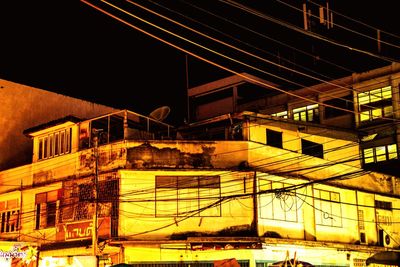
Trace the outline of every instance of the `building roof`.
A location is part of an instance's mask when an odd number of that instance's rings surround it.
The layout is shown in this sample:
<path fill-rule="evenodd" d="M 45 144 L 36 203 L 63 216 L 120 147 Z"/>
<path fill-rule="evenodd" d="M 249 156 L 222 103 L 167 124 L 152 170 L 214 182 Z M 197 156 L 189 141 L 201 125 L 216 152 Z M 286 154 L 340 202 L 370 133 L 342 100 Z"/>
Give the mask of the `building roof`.
<path fill-rule="evenodd" d="M 67 115 L 67 116 L 54 120 L 35 126 L 24 130 L 23 133 L 23 134 L 27 136 L 31 136 L 32 133 L 37 132 L 41 130 L 55 126 L 62 124 L 66 122 L 71 122 L 76 123 L 81 121 L 83 120 L 72 115 Z"/>

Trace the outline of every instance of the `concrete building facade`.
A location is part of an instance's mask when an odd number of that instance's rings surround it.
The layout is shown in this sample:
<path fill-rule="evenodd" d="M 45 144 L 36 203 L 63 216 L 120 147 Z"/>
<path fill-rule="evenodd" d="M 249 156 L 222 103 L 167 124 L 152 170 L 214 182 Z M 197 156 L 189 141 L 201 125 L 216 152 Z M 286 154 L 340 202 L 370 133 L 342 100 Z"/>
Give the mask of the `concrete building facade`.
<path fill-rule="evenodd" d="M 83 118 L 89 118 L 114 111 L 114 108 L 105 106 L 51 92 L 1 79 L 0 80 L 0 126 L 2 130 L 0 137 L 0 170 L 4 170 L 9 168 L 31 163 L 32 142 L 22 134 L 25 129 L 70 115 L 77 116 Z"/>
<path fill-rule="evenodd" d="M 357 135 L 306 123 L 296 125 L 272 116 L 248 112 L 224 115 L 177 130 L 171 126 L 144 116 L 125 110 L 86 120 L 67 117 L 27 129 L 23 132 L 33 140 L 32 164 L 6 170 L 0 173 L 1 239 L 5 241 L 1 251 L 15 251 L 15 258 L 27 259 L 30 250 L 36 253 L 26 265 L 31 266 L 108 266 L 119 263 L 127 263 L 133 266 L 220 266 L 227 264 L 254 267 L 277 265 L 281 262 L 300 262 L 317 266 L 362 266 L 375 253 L 395 251 L 399 247 L 400 235 L 398 220 L 400 216 L 400 181 L 398 177 L 362 170 Z M 196 140 L 196 127 L 204 128 L 208 124 L 211 129 L 224 128 L 225 140 Z"/>

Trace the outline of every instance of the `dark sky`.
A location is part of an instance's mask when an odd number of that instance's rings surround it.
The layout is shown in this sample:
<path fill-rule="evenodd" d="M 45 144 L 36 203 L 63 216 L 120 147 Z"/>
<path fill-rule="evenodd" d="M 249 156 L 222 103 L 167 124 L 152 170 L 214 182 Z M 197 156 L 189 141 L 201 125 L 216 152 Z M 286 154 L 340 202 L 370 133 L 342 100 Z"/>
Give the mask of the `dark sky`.
<path fill-rule="evenodd" d="M 145 115 L 160 106 L 168 105 L 171 109 L 169 121 L 180 125 L 186 114 L 186 84 L 185 53 L 160 42 L 105 15 L 81 2 L 68 0 L 50 1 L 13 0 L 0 2 L 1 36 L 0 78 L 119 108 L 126 108 Z M 220 1 L 139 1 L 135 2 L 214 37 L 259 56 L 301 71 L 306 67 L 315 69 L 319 74 L 331 77 L 349 75 L 348 70 L 366 70 L 379 65 L 389 65 L 387 61 L 377 58 L 372 59 L 365 55 L 357 55 L 344 49 L 292 31 L 228 5 Z M 300 78 L 285 74 L 275 67 L 213 42 L 176 26 L 125 1 L 108 1 L 136 15 L 212 49 L 219 51 L 254 67 L 248 68 L 219 57 L 160 31 L 99 1 L 88 0 L 130 23 L 200 55 L 240 72 L 244 71 L 270 79 L 256 69 L 273 71 L 296 82 Z M 400 32 L 394 0 L 372 1 L 353 1 L 351 6 L 346 1 L 330 0 L 330 7 L 339 14 L 334 14 L 334 21 L 363 34 L 375 37 L 377 32 L 339 15 L 344 15 L 399 36 Z M 303 18 L 301 13 L 274 0 L 262 1 L 240 1 L 248 6 L 280 20 L 302 27 Z M 313 19 L 314 32 L 336 39 L 339 43 L 357 47 L 376 53 L 376 42 L 338 27 L 328 30 Z M 188 62 L 189 87 L 229 75 L 230 74 L 190 56 Z M 383 45 L 380 56 L 399 59 L 400 49 Z M 381 38 L 400 46 L 400 39 L 383 33 Z M 324 63 L 319 58 L 346 68 L 346 71 Z M 311 59 L 306 55 L 292 49 L 292 47 L 317 56 Z M 325 3 L 325 1 L 312 1 L 307 3 L 311 10 L 317 8 L 312 3 Z M 300 7 L 300 1 L 286 1 L 291 5 Z M 283 42 L 289 46 L 282 46 L 277 42 Z"/>

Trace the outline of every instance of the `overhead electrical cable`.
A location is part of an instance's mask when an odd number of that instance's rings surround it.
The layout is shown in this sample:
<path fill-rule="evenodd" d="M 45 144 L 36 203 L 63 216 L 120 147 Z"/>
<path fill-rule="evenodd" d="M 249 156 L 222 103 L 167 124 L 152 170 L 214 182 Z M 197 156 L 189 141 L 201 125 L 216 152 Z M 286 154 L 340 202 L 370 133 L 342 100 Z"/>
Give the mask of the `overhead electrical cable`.
<path fill-rule="evenodd" d="M 109 15 L 123 23 L 136 29 L 154 38 L 182 51 L 191 55 L 192 56 L 224 70 L 230 72 L 255 83 L 284 93 L 307 101 L 347 112 L 358 114 L 360 112 L 353 111 L 324 103 L 305 97 L 296 94 L 279 88 L 275 86 L 266 83 L 253 78 L 249 76 L 244 73 L 240 73 L 213 61 L 207 59 L 194 53 L 187 50 L 166 40 L 148 32 L 106 11 L 84 0 L 81 1 L 95 7 L 102 12 Z M 244 64 L 246 66 L 251 66 L 248 64 L 229 57 L 213 50 L 198 44 L 197 43 L 165 29 L 130 13 L 117 6 L 114 5 L 104 0 L 101 1 L 120 11 L 161 30 L 179 38 L 183 39 L 192 44 L 202 47 L 202 48 L 238 63 Z M 384 118 L 380 117 L 381 119 L 394 121 L 392 120 L 396 120 L 392 118 Z M 255 68 L 254 65 L 250 67 Z"/>
<path fill-rule="evenodd" d="M 345 15 L 336 11 L 331 9 L 330 11 L 337 15 L 345 18 L 349 20 L 357 23 L 375 31 L 381 31 L 381 32 L 396 38 L 400 39 L 400 36 L 387 31 L 382 30 L 372 26 L 359 20 L 357 20 L 351 17 Z M 320 6 L 312 0 L 306 0 L 310 3 L 311 3 L 316 6 Z M 336 23 L 333 24 L 336 25 Z"/>
<path fill-rule="evenodd" d="M 218 0 L 221 2 L 240 9 L 247 12 L 268 20 L 285 27 L 312 37 L 325 42 L 353 51 L 367 55 L 390 63 L 395 62 L 400 63 L 400 60 L 395 59 L 376 54 L 371 52 L 360 49 L 347 45 L 340 43 L 336 41 L 320 35 L 316 33 L 310 32 L 291 24 L 282 21 L 262 13 L 258 11 L 248 7 L 242 4 L 240 4 L 232 0 Z"/>
<path fill-rule="evenodd" d="M 221 44 L 262 61 L 289 71 L 311 79 L 316 80 L 325 84 L 328 84 L 338 88 L 341 88 L 359 93 L 360 91 L 354 89 L 350 87 L 346 87 L 336 83 L 318 78 L 318 77 L 307 74 L 285 66 L 281 64 L 266 59 L 232 45 L 203 33 L 191 27 L 187 26 L 159 13 L 152 10 L 130 0 L 126 0 L 127 2 L 162 18 L 202 36 Z M 229 59 L 233 61 L 254 69 L 271 76 L 303 88 L 306 87 L 305 85 L 292 81 L 288 79 L 260 69 L 261 68 L 256 68 L 241 61 L 237 61 L 233 59 L 222 54 L 218 53 L 218 55 Z M 354 103 L 354 101 L 350 100 L 334 95 L 329 92 L 323 92 L 327 96 L 333 96 L 337 99 L 340 99 L 349 102 Z M 312 87 L 308 87 L 309 90 L 319 93 L 322 91 L 317 90 Z M 366 107 L 373 108 L 375 107 L 367 105 L 362 105 Z M 217 53 L 213 49 L 212 51 L 213 53 Z M 184 41 L 188 41 L 186 37 Z M 200 47 L 204 48 L 203 46 Z"/>
<path fill-rule="evenodd" d="M 335 22 L 332 22 L 334 26 L 335 26 L 339 28 L 361 36 L 374 41 L 378 41 L 383 44 L 385 44 L 392 47 L 399 48 L 400 50 L 400 46 L 395 44 L 390 43 L 382 40 L 378 40 L 376 37 L 372 37 L 370 36 L 357 31 L 341 25 Z M 303 13 L 303 10 L 292 5 L 281 0 L 274 0 L 299 12 Z M 312 14 L 311 15 L 311 16 L 319 19 L 319 16 Z M 332 9 L 329 10 L 332 11 Z"/>

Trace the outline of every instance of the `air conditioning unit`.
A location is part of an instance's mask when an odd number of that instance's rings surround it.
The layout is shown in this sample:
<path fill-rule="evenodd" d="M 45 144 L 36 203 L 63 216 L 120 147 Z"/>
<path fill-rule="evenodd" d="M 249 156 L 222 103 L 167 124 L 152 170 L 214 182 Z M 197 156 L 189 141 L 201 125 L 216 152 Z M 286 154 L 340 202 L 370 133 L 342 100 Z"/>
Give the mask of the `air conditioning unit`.
<path fill-rule="evenodd" d="M 385 233 L 384 236 L 383 243 L 385 247 L 393 247 L 393 243 L 390 236 L 389 235 Z"/>

